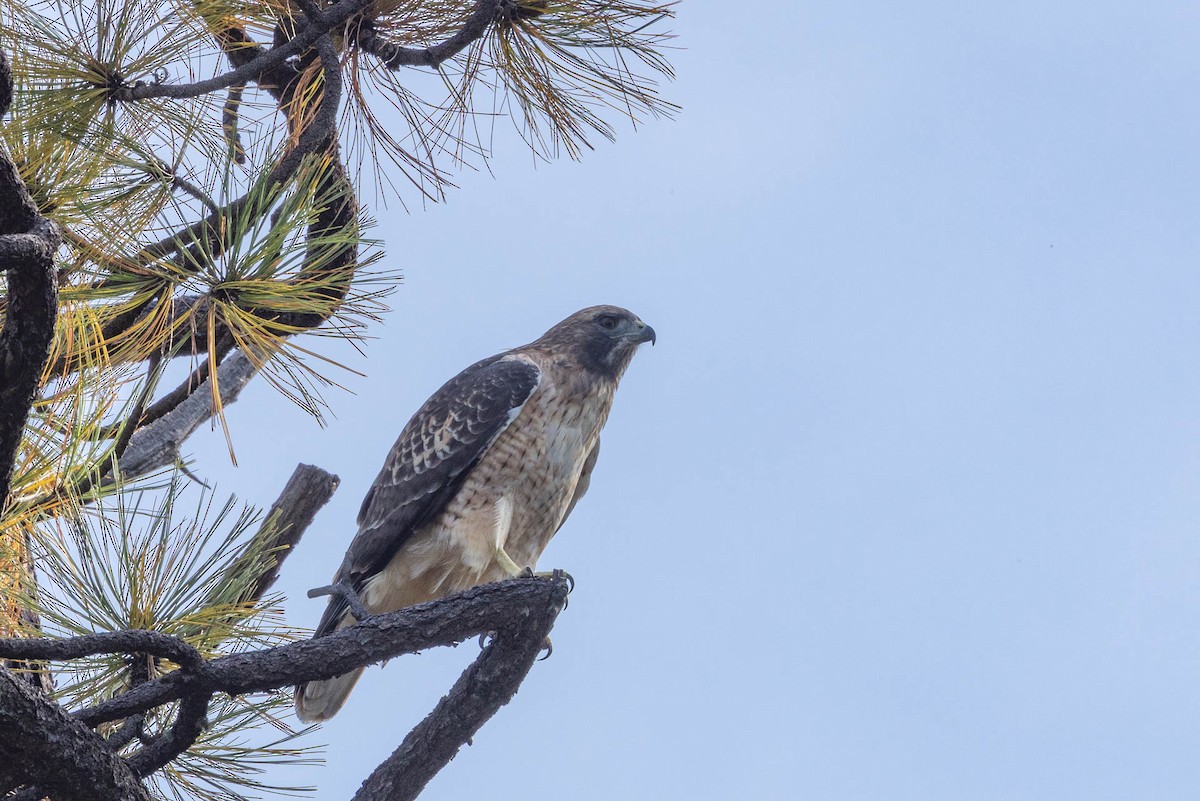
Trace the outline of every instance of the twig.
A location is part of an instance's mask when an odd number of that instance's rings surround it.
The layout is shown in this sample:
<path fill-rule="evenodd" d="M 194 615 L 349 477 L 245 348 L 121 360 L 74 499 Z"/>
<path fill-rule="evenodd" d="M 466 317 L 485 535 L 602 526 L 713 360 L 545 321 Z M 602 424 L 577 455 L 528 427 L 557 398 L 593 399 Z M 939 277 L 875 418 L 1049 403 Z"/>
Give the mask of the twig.
<path fill-rule="evenodd" d="M 356 621 L 361 621 L 370 617 L 371 613 L 366 609 L 357 592 L 349 581 L 343 579 L 332 584 L 308 590 L 307 597 L 311 599 L 319 597 L 333 596 L 343 600 Z"/>

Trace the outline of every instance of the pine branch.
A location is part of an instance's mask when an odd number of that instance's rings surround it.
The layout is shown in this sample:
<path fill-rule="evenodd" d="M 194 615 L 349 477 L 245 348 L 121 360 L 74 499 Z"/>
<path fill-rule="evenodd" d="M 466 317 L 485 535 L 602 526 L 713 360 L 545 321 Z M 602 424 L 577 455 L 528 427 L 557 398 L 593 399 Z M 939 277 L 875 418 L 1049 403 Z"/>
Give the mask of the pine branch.
<path fill-rule="evenodd" d="M 390 70 L 397 70 L 405 66 L 424 66 L 436 68 L 483 36 L 496 20 L 511 13 L 516 14 L 517 4 L 511 0 L 479 0 L 475 9 L 458 32 L 444 42 L 425 48 L 408 48 L 386 40 L 371 24 L 365 23 L 359 26 L 356 36 L 356 43 L 365 51 L 380 59 Z"/>
<path fill-rule="evenodd" d="M 142 777 L 162 767 L 192 744 L 201 732 L 208 703 L 216 692 L 233 696 L 267 691 L 329 677 L 400 655 L 459 642 L 479 634 L 493 633 L 492 639 L 443 700 L 374 773 L 355 797 L 356 801 L 413 798 L 500 707 L 510 701 L 532 665 L 567 598 L 570 586 L 567 576 L 557 571 L 553 576 L 520 578 L 481 586 L 425 604 L 371 618 L 321 638 L 198 662 L 180 639 L 147 632 L 122 632 L 56 641 L 0 639 L 0 657 L 31 654 L 57 661 L 95 652 L 134 653 L 171 649 L 187 666 L 70 716 L 32 688 L 12 689 L 11 673 L 0 671 L 0 725 L 12 708 L 24 712 L 23 704 L 40 704 L 39 713 L 0 728 L 0 793 L 31 782 L 16 798 L 29 799 L 66 784 L 62 799 L 73 800 L 71 780 L 81 780 L 77 772 L 4 768 L 27 758 L 30 749 L 48 750 L 65 739 L 81 773 L 96 764 L 121 766 L 108 774 L 123 782 L 131 771 Z M 87 729 L 115 719 L 132 718 L 175 700 L 182 703 L 169 731 L 126 762 L 118 760 L 105 742 Z M 111 795 L 91 795 L 86 798 L 135 798 L 114 787 Z"/>
<path fill-rule="evenodd" d="M 58 304 L 54 257 L 62 239 L 57 225 L 39 215 L 34 202 L 8 153 L 0 151 L 0 270 L 5 270 L 7 281 L 3 326 L 0 330 L 0 513 L 7 507 L 15 459 L 48 356 L 57 318 Z M 37 581 L 27 532 L 14 528 L 0 535 L 8 539 L 11 576 L 3 577 L 6 582 L 22 587 L 29 596 L 36 592 Z M 31 693 L 52 688 L 49 672 L 34 664 L 0 660 L 0 669 L 16 667 Z M 6 53 L 0 50 L 0 117 L 7 113 L 12 97 L 12 74 Z M 25 625 L 37 628 L 40 622 L 34 609 L 12 608 L 13 619 L 0 619 L 0 626 L 14 631 Z"/>
<path fill-rule="evenodd" d="M 274 323 L 277 328 L 298 331 L 319 327 L 336 311 L 349 290 L 357 257 L 357 247 L 341 243 L 339 252 L 331 259 L 323 251 L 322 239 L 355 226 L 358 208 L 354 187 L 341 161 L 337 141 L 337 115 L 342 93 L 342 76 L 336 51 L 327 34 L 317 38 L 312 48 L 321 62 L 322 98 L 314 114 L 301 120 L 295 111 L 303 106 L 295 101 L 303 70 L 296 73 L 285 87 L 273 90 L 297 140 L 270 172 L 261 177 L 250 191 L 203 218 L 142 249 L 132 260 L 147 263 L 174 255 L 175 266 L 184 272 L 197 272 L 223 254 L 230 243 L 228 222 L 251 211 L 260 216 L 265 215 L 288 182 L 292 180 L 310 155 L 325 153 L 331 162 L 322 176 L 317 196 L 334 198 L 320 213 L 307 232 L 308 251 L 300 272 L 286 283 L 301 285 L 320 276 L 342 276 L 327 293 L 328 306 L 320 311 L 266 312 L 246 311 Z M 196 325 L 178 326 L 179 334 L 162 348 L 173 357 L 207 352 L 209 341 L 225 341 L 231 334 L 223 322 L 217 332 L 209 332 L 205 316 L 192 317 L 195 304 L 207 301 L 205 295 L 172 299 L 167 328 L 176 328 L 176 322 L 185 316 Z M 144 303 L 131 305 L 126 311 L 109 321 L 101 332 L 101 340 L 115 340 L 149 314 L 159 299 L 151 294 Z M 64 357 L 53 366 L 56 373 L 79 368 Z"/>
<path fill-rule="evenodd" d="M 227 53 L 238 66 L 233 70 L 206 80 L 185 84 L 139 84 L 122 89 L 114 98 L 123 101 L 134 101 L 155 98 L 167 98 L 180 99 L 198 97 L 238 85 L 255 82 L 273 89 L 283 83 L 272 73 L 290 57 L 298 55 L 315 44 L 322 37 L 371 5 L 376 0 L 342 0 L 314 17 L 290 39 L 269 49 L 251 45 L 245 41 L 238 42 L 237 48 L 227 48 Z"/>
<path fill-rule="evenodd" d="M 103 426 L 94 435 L 94 439 L 112 439 L 118 436 L 131 425 L 135 431 L 158 420 L 175 409 L 202 387 L 207 386 L 207 380 L 214 361 L 219 366 L 233 348 L 234 344 L 231 337 L 219 342 L 215 353 L 210 355 L 214 358 L 204 359 L 190 375 L 175 388 L 150 404 L 135 418 L 131 415 L 123 420 Z"/>

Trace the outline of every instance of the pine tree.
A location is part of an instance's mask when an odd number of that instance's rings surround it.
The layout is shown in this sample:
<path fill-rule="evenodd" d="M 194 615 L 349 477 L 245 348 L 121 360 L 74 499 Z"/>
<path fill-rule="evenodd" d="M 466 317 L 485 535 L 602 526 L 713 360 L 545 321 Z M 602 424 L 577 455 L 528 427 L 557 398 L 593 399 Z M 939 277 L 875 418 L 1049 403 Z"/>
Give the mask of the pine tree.
<path fill-rule="evenodd" d="M 181 450 L 189 434 L 210 418 L 223 426 L 223 409 L 257 375 L 318 418 L 338 368 L 304 341 L 314 335 L 355 342 L 382 313 L 399 277 L 375 267 L 388 243 L 371 240 L 363 190 L 422 204 L 443 199 L 459 166 L 486 162 L 497 109 L 512 120 L 528 147 L 540 157 L 581 156 L 593 136 L 613 137 L 612 115 L 639 121 L 674 110 L 656 91 L 655 77 L 671 76 L 663 54 L 672 4 L 591 0 L 101 0 L 0 2 L 0 231 L 0 648 L 0 793 L 17 798 L 230 798 L 273 789 L 260 782 L 267 764 L 311 758 L 289 723 L 289 685 L 414 650 L 492 631 L 490 643 L 445 700 L 367 783 L 357 797 L 411 797 L 515 690 L 565 601 L 565 579 L 528 578 L 477 589 L 424 610 L 399 612 L 375 630 L 366 646 L 332 637 L 308 644 L 282 619 L 270 587 L 290 549 L 337 484 L 337 477 L 303 464 L 267 514 L 198 488 Z M 543 610 L 516 624 L 515 608 Z"/>

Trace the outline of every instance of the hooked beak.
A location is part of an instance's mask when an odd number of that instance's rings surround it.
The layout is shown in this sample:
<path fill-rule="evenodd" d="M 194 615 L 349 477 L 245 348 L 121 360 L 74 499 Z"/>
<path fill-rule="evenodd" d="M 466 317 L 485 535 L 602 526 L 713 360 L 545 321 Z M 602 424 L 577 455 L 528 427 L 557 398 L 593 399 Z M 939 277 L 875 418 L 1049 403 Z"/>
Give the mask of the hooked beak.
<path fill-rule="evenodd" d="M 656 333 L 652 327 L 639 320 L 636 328 L 626 336 L 633 342 L 639 344 L 650 342 L 653 346 L 656 342 Z"/>

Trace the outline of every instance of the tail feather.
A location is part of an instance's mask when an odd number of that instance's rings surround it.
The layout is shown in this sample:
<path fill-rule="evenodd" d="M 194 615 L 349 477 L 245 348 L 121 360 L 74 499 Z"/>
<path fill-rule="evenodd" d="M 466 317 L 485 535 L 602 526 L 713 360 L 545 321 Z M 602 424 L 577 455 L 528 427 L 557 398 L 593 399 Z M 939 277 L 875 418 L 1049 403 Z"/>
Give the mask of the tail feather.
<path fill-rule="evenodd" d="M 294 701 L 297 716 L 303 723 L 314 723 L 328 720 L 340 710 L 362 673 L 362 667 L 326 680 L 314 681 L 299 685 L 295 688 Z M 331 597 L 314 635 L 315 639 L 354 624 L 354 620 L 350 613 L 345 599 L 336 595 Z"/>
<path fill-rule="evenodd" d="M 297 686 L 295 693 L 295 707 L 298 718 L 305 723 L 314 723 L 328 720 L 340 709 L 363 672 L 363 667 L 326 680 L 310 682 Z"/>

